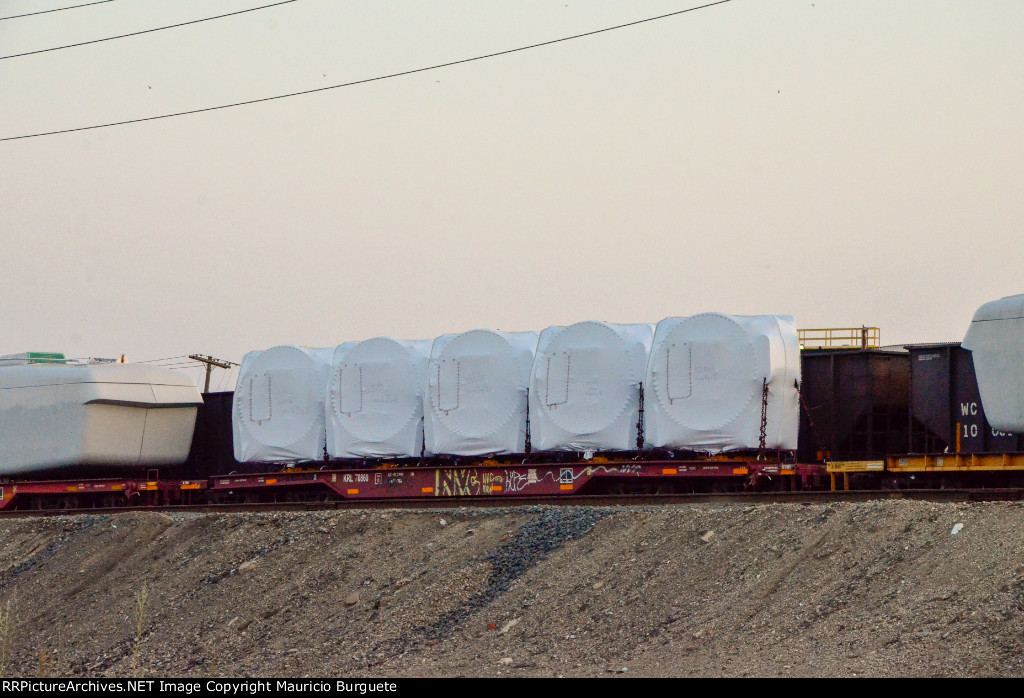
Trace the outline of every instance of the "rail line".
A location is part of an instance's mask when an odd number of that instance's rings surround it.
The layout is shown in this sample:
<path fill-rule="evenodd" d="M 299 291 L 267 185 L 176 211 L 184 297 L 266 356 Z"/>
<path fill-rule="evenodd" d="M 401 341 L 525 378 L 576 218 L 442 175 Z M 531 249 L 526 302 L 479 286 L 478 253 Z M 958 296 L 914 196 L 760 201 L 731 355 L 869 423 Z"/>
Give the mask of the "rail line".
<path fill-rule="evenodd" d="M 16 510 L 0 512 L 0 518 L 48 517 L 86 515 L 104 515 L 133 512 L 221 514 L 228 513 L 301 512 L 350 509 L 355 510 L 442 510 L 508 508 L 525 508 L 543 506 L 635 507 L 665 505 L 734 505 L 775 504 L 808 505 L 828 503 L 905 500 L 943 502 L 984 502 L 1024 500 L 1024 488 L 992 488 L 988 489 L 928 489 L 892 490 L 767 492 L 628 495 L 579 495 L 571 497 L 550 496 L 546 497 L 498 496 L 483 498 L 444 498 L 356 500 L 342 500 L 319 502 L 296 502 L 183 505 L 148 505 L 68 509 Z"/>

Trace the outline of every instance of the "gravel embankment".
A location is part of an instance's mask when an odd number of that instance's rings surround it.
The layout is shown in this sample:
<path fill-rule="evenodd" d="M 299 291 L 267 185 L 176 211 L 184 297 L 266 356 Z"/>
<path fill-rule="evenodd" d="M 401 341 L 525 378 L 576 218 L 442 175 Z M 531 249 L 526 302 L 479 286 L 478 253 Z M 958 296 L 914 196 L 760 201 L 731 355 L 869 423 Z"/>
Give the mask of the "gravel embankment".
<path fill-rule="evenodd" d="M 397 676 L 504 675 L 514 676 L 927 675 L 1021 675 L 1024 667 L 1024 506 L 1016 504 L 945 504 L 886 500 L 861 504 L 584 508 L 543 507 L 414 511 L 340 511 L 287 514 L 127 514 L 0 520 L 0 607 L 12 621 L 3 675 L 146 676 Z M 146 590 L 141 627 L 137 612 L 141 590 Z"/>

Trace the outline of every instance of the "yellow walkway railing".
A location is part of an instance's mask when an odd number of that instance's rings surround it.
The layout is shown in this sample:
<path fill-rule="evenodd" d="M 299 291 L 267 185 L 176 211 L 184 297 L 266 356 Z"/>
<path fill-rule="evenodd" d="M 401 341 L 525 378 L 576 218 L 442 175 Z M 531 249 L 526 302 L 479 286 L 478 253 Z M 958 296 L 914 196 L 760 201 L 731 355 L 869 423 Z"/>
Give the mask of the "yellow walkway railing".
<path fill-rule="evenodd" d="M 801 349 L 859 349 L 878 348 L 880 344 L 880 329 L 876 327 L 861 327 L 857 328 L 838 328 L 798 329 L 798 336 Z"/>

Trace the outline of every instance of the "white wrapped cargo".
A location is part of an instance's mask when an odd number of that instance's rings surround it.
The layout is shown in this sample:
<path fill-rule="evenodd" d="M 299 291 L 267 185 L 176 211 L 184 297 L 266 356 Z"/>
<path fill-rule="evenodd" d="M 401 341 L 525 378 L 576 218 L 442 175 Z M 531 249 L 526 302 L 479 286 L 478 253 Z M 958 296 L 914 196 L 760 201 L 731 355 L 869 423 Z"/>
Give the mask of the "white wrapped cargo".
<path fill-rule="evenodd" d="M 423 450 L 423 392 L 432 341 L 403 341 L 382 337 L 342 344 L 335 351 L 326 400 L 327 414 L 327 453 L 334 458 L 372 457 L 379 458 L 420 456 Z"/>
<path fill-rule="evenodd" d="M 188 458 L 198 407 L 203 401 L 194 382 L 186 375 L 167 369 L 130 364 L 97 364 L 73 365 L 36 363 L 27 361 L 23 364 L 0 368 L 0 475 L 11 475 L 71 466 L 125 466 L 142 468 L 181 464 Z"/>
<path fill-rule="evenodd" d="M 601 322 L 582 322 L 566 327 L 549 327 L 541 333 L 531 375 L 530 406 L 530 432 L 533 451 L 569 451 L 636 450 L 637 444 L 641 384 L 644 380 L 654 327 L 648 324 L 615 325 Z"/>
<path fill-rule="evenodd" d="M 984 304 L 976 312 L 961 346 L 971 351 L 986 419 L 994 430 L 1015 433 L 1024 433 L 1024 295 L 1014 295 Z"/>
<path fill-rule="evenodd" d="M 667 318 L 657 325 L 649 360 L 645 390 L 645 438 L 648 446 L 713 452 L 759 448 L 760 444 L 763 386 L 767 382 L 765 447 L 771 449 L 796 450 L 799 421 L 799 399 L 796 385 L 800 379 L 799 344 L 793 318 L 783 316 L 736 316 L 708 313 L 686 318 Z"/>
<path fill-rule="evenodd" d="M 536 332 L 507 333 L 489 330 L 476 330 L 460 334 L 445 335 L 434 340 L 427 375 L 427 395 L 424 403 L 426 448 L 435 454 L 474 455 L 521 453 L 525 450 L 528 405 L 527 398 L 530 373 L 538 337 Z"/>
<path fill-rule="evenodd" d="M 279 346 L 263 351 L 248 352 L 243 359 L 233 399 L 232 426 L 235 459 L 240 462 L 278 462 L 322 459 L 326 437 L 324 398 L 334 349 L 313 349 L 295 346 Z"/>

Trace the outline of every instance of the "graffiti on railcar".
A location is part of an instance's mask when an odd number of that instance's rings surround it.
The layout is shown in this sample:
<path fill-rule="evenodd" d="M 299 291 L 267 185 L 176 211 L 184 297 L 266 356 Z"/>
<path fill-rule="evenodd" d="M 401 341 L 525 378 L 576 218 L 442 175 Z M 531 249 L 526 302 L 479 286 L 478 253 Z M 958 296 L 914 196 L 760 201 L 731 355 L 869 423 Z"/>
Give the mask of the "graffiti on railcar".
<path fill-rule="evenodd" d="M 539 473 L 537 468 L 519 469 L 505 469 L 505 491 L 511 493 L 518 493 L 546 482 L 557 484 L 573 484 L 579 479 L 601 473 L 619 475 L 640 475 L 642 471 L 642 465 L 630 463 L 614 465 L 592 465 L 581 468 L 566 467 L 557 470 L 551 469 L 541 469 Z"/>
<path fill-rule="evenodd" d="M 378 486 L 396 487 L 404 485 L 406 473 L 401 471 L 386 471 L 375 473 L 374 485 Z"/>
<path fill-rule="evenodd" d="M 620 475 L 640 475 L 643 467 L 639 464 L 629 463 L 627 464 L 620 464 L 612 466 L 604 465 L 600 465 L 588 466 L 580 469 L 578 474 L 574 477 L 591 476 L 600 473 Z"/>
<path fill-rule="evenodd" d="M 536 468 L 528 468 L 525 475 L 521 470 L 505 470 L 506 486 L 506 491 L 511 492 L 521 492 L 527 488 L 545 480 L 553 480 L 553 473 L 547 472 L 539 479 Z"/>
<path fill-rule="evenodd" d="M 502 491 L 505 477 L 499 474 L 486 471 L 482 472 L 478 470 L 465 468 L 458 469 L 441 469 L 435 470 L 435 480 L 434 495 L 438 497 L 453 496 L 476 496 L 490 494 Z"/>
<path fill-rule="evenodd" d="M 621 464 L 613 467 L 601 466 L 589 467 L 584 469 L 584 474 L 591 475 L 600 471 L 622 475 L 639 475 L 642 471 L 642 465 L 633 463 Z"/>

